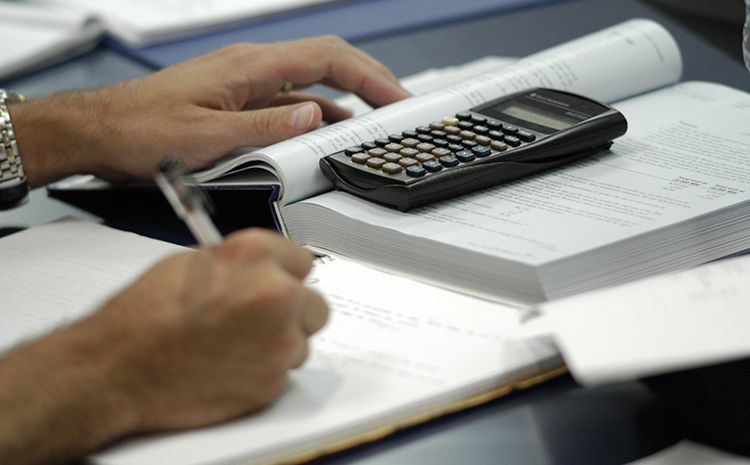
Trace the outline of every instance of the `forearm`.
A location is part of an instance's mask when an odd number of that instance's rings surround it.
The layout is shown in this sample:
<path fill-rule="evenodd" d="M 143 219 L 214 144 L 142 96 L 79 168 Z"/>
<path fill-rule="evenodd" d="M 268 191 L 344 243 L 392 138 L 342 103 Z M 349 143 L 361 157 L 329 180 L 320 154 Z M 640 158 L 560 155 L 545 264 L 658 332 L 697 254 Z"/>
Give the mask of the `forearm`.
<path fill-rule="evenodd" d="M 112 337 L 116 330 L 103 328 L 95 322 L 85 320 L 26 345 L 21 346 L 0 358 L 0 463 L 7 465 L 21 465 L 65 463 L 86 453 L 131 430 L 135 422 L 126 400 L 112 386 L 112 379 L 116 377 L 112 361 L 117 349 Z"/>
<path fill-rule="evenodd" d="M 41 99 L 13 105 L 9 107 L 25 172 L 32 187 L 37 187 L 75 173 L 92 173 L 102 169 L 100 165 L 100 142 L 108 129 L 103 126 L 106 103 L 94 92 L 65 92 Z"/>

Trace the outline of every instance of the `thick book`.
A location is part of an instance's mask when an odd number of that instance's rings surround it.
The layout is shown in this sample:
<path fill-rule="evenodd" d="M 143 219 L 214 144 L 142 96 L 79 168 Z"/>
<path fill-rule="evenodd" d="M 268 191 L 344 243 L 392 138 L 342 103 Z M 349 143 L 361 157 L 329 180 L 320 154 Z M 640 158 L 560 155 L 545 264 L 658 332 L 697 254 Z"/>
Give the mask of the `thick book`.
<path fill-rule="evenodd" d="M 318 260 L 306 284 L 322 293 L 332 311 L 326 327 L 310 339 L 310 356 L 302 367 L 291 372 L 287 389 L 276 402 L 263 410 L 217 426 L 166 434 L 139 437 L 116 443 L 88 458 L 88 463 L 103 465 L 189 465 L 287 463 L 302 461 L 378 438 L 434 417 L 478 404 L 561 373 L 562 363 L 552 345 L 512 337 L 522 325 L 525 310 L 446 290 L 368 268 L 354 262 L 327 258 Z M 0 353 L 16 344 L 91 313 L 99 304 L 162 257 L 184 249 L 175 245 L 81 221 L 61 221 L 18 232 L 0 240 L 0 273 L 7 277 L 0 284 L 3 306 L 0 316 Z"/>
<path fill-rule="evenodd" d="M 650 20 L 631 20 L 448 86 L 254 152 L 235 154 L 199 176 L 209 187 L 256 184 L 258 174 L 279 189 L 275 204 L 280 228 L 293 239 L 308 246 L 495 299 L 535 303 L 664 272 L 687 268 L 750 248 L 750 230 L 745 227 L 750 206 L 747 160 L 749 94 L 715 84 L 696 82 L 679 83 L 682 59 L 676 42 L 662 26 Z M 349 146 L 434 121 L 507 93 L 533 86 L 546 86 L 579 93 L 613 104 L 629 121 L 628 133 L 616 141 L 610 150 L 559 169 L 404 213 L 379 206 L 333 189 L 317 167 L 319 158 Z"/>

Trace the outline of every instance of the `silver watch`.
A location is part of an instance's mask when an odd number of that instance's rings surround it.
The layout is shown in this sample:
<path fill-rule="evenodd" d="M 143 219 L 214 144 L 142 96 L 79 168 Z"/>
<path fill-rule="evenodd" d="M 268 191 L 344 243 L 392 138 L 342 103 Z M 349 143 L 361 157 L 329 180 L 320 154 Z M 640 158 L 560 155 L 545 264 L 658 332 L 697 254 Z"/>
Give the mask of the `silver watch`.
<path fill-rule="evenodd" d="M 7 104 L 23 102 L 23 98 L 11 90 L 0 89 L 0 134 L 3 146 L 0 150 L 0 209 L 8 209 L 19 205 L 27 199 L 28 191 L 28 185 L 19 153 L 15 134 L 8 110 Z"/>

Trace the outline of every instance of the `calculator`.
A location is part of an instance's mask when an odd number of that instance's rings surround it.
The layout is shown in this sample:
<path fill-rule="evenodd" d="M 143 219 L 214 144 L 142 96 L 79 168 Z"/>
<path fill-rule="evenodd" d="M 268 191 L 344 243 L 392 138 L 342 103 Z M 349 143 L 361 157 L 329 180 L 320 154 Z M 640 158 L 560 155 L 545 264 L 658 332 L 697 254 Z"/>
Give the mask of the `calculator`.
<path fill-rule="evenodd" d="M 404 211 L 496 185 L 556 167 L 609 148 L 612 140 L 626 133 L 627 121 L 620 112 L 608 105 L 574 93 L 544 88 L 534 88 L 502 97 L 415 128 L 350 147 L 320 159 L 320 169 L 336 188 L 375 202 Z"/>

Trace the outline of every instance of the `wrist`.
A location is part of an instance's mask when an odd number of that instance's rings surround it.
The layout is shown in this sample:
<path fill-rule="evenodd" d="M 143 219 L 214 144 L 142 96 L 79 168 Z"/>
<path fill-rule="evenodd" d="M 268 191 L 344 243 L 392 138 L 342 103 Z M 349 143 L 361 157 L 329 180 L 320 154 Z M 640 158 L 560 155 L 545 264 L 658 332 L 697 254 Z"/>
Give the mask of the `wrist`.
<path fill-rule="evenodd" d="M 93 173 L 101 169 L 99 162 L 101 151 L 97 149 L 101 139 L 101 119 L 96 100 L 89 92 L 72 92 L 58 94 L 38 100 L 31 100 L 23 103 L 10 105 L 8 110 L 12 117 L 19 151 L 23 160 L 26 176 L 31 187 L 37 187 L 76 173 Z"/>

